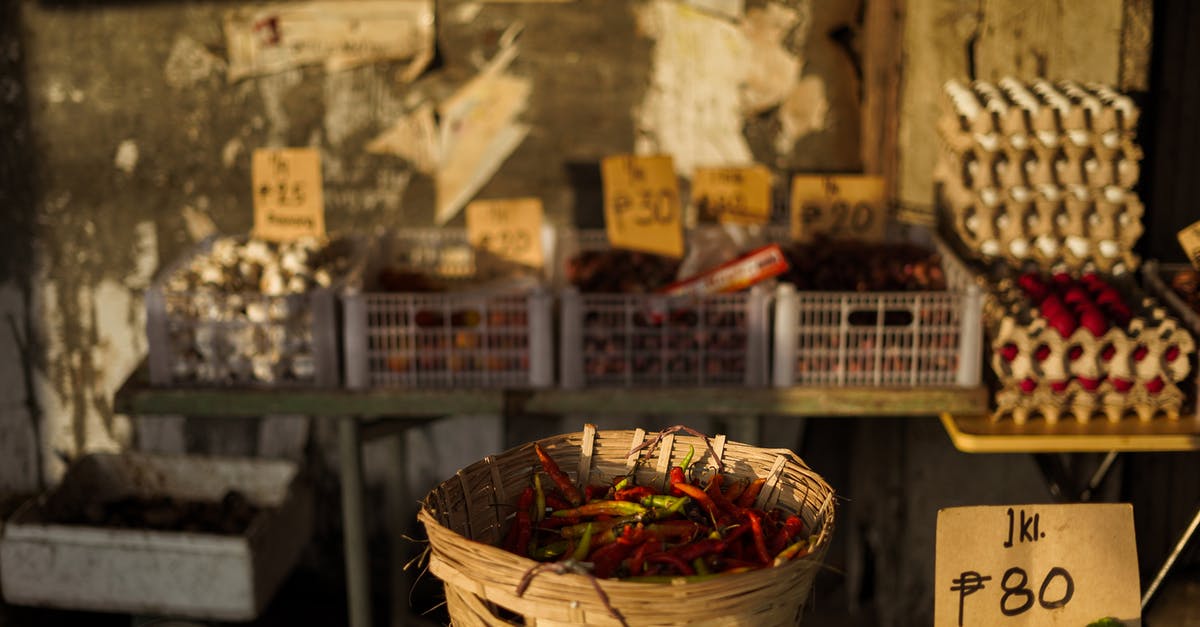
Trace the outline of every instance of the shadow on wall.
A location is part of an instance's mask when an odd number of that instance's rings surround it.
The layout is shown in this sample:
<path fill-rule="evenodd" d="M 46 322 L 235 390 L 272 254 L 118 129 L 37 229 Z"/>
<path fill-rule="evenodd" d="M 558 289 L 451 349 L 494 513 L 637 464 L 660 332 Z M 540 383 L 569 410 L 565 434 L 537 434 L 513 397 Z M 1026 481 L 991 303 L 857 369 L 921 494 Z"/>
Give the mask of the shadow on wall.
<path fill-rule="evenodd" d="M 0 143 L 0 493 L 37 490 L 42 485 L 39 428 L 40 413 L 33 393 L 31 372 L 34 367 L 36 337 L 29 305 L 34 271 L 33 250 L 36 199 L 33 150 L 29 121 L 29 107 L 24 78 L 25 63 L 20 33 L 20 3 L 0 2 L 0 137 L 4 138 Z"/>

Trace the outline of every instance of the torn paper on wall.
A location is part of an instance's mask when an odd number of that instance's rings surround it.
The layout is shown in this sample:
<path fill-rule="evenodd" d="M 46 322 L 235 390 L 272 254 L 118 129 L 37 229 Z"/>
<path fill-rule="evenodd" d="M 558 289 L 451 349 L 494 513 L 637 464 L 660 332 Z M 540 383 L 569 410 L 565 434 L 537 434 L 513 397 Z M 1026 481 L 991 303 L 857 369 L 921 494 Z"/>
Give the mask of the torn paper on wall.
<path fill-rule="evenodd" d="M 391 154 L 405 159 L 419 172 L 432 176 L 436 170 L 440 157 L 439 136 L 433 103 L 426 102 L 400 118 L 388 129 L 367 144 L 366 149 L 371 154 Z"/>
<path fill-rule="evenodd" d="M 800 11 L 775 3 L 770 3 L 763 7 L 753 8 L 747 12 L 741 27 L 747 41 L 749 60 L 748 73 L 740 91 L 745 112 L 751 115 L 760 113 L 778 105 L 796 87 L 803 61 L 784 47 L 785 39 L 801 19 Z"/>
<path fill-rule="evenodd" d="M 470 199 L 494 174 L 505 160 L 524 139 L 529 132 L 529 126 L 517 121 L 527 107 L 532 85 L 531 80 L 512 75 L 505 72 L 518 52 L 514 43 L 502 49 L 480 73 L 439 106 L 440 120 L 440 159 L 435 179 L 437 202 L 435 220 L 438 225 L 443 225 L 455 217 Z"/>
<path fill-rule="evenodd" d="M 251 76 L 270 74 L 306 65 L 323 64 L 331 71 L 379 61 L 409 60 L 409 65 L 400 73 L 399 80 L 413 80 L 428 64 L 434 53 L 434 3 L 430 0 L 347 0 L 273 4 L 243 8 L 227 12 L 224 23 L 229 61 L 228 79 L 234 81 Z"/>
<path fill-rule="evenodd" d="M 744 124 L 738 87 L 745 80 L 749 59 L 745 37 L 735 24 L 689 6 L 663 0 L 656 0 L 638 8 L 638 23 L 641 30 L 655 40 L 652 79 L 644 99 L 634 113 L 637 132 L 635 150 L 641 154 L 667 153 L 674 156 L 676 171 L 687 177 L 697 166 L 748 164 L 753 158 L 742 130 Z"/>
<path fill-rule="evenodd" d="M 734 19 L 740 19 L 744 13 L 744 0 L 685 0 L 686 3 L 694 7 L 722 16 Z"/>

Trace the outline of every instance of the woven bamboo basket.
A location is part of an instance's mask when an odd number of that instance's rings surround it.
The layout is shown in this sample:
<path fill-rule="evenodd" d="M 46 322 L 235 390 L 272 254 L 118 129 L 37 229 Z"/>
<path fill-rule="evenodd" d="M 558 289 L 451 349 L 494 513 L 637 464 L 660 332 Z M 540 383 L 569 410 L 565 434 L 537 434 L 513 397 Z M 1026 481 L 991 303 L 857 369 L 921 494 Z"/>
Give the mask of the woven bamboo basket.
<path fill-rule="evenodd" d="M 567 625 L 734 625 L 797 625 L 830 540 L 835 520 L 834 494 L 830 486 L 793 453 L 783 449 L 765 449 L 728 441 L 722 435 L 711 439 L 712 453 L 701 437 L 665 434 L 647 463 L 628 453 L 649 438 L 643 430 L 598 431 L 588 424 L 582 432 L 555 436 L 538 442 L 565 471 L 572 472 L 578 484 L 601 484 L 635 471 L 639 484 L 662 486 L 671 465 L 680 463 L 694 445 L 698 464 L 717 470 L 716 452 L 726 475 L 767 478 L 756 505 L 799 515 L 816 539 L 812 553 L 772 567 L 700 581 L 675 580 L 670 583 L 643 583 L 601 580 L 577 573 L 557 573 L 536 561 L 511 554 L 497 546 L 506 530 L 518 495 L 538 462 L 530 443 L 470 465 L 431 491 L 425 498 L 418 516 L 425 526 L 431 545 L 430 571 L 444 582 L 449 614 L 455 626 L 534 625 L 544 627 Z M 524 579 L 528 587 L 517 595 Z"/>

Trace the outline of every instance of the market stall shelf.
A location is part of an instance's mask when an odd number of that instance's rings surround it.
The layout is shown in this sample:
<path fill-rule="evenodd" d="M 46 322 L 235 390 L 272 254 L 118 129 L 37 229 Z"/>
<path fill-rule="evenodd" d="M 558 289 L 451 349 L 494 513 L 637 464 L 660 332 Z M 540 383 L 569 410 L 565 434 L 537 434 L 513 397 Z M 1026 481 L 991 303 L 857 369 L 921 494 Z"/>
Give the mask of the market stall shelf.
<path fill-rule="evenodd" d="M 1119 451 L 1124 452 L 1155 452 L 1200 450 L 1200 419 L 1183 419 L 1175 421 L 1160 420 L 1147 423 L 1131 420 L 1114 423 L 1106 421 L 1091 421 L 1084 423 L 1072 421 L 1062 421 L 1052 424 L 1042 421 L 1036 421 L 1019 424 L 1011 421 L 995 422 L 989 415 L 941 413 L 940 417 L 942 424 L 955 447 L 962 452 L 973 453 L 1070 453 Z"/>

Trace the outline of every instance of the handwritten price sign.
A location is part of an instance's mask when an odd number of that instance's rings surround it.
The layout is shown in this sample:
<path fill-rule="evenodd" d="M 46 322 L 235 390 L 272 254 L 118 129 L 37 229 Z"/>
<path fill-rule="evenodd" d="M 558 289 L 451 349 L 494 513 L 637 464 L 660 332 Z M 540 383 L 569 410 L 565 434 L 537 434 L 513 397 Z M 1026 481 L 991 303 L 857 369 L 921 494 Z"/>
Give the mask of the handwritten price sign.
<path fill-rule="evenodd" d="M 877 176 L 845 175 L 834 176 L 798 175 L 793 178 L 791 196 L 791 229 L 793 240 L 810 241 L 816 234 L 823 234 L 832 238 L 852 238 L 877 241 L 883 239 L 888 220 L 884 180 Z"/>
<path fill-rule="evenodd" d="M 1184 250 L 1189 260 L 1196 268 L 1200 269 L 1200 222 L 1195 222 L 1177 233 L 1177 238 L 1181 246 Z"/>
<path fill-rule="evenodd" d="M 684 248 L 678 185 L 671 156 L 646 156 L 621 155 L 605 158 L 601 165 L 603 183 L 606 229 L 610 244 L 614 247 L 651 253 L 671 257 L 683 257 Z"/>
<path fill-rule="evenodd" d="M 693 176 L 692 198 L 701 219 L 725 223 L 748 224 L 765 224 L 769 222 L 771 210 L 771 173 L 765 166 L 757 165 L 746 167 L 697 168 Z"/>
<path fill-rule="evenodd" d="M 254 217 L 254 236 L 274 241 L 288 241 L 310 236 L 325 237 L 325 226 L 322 181 L 319 154 L 316 149 L 304 148 L 256 149 L 252 158 L 252 174 Z"/>
<path fill-rule="evenodd" d="M 1140 614 L 1139 582 L 1131 505 L 1125 504 L 1087 504 L 963 507 L 940 510 L 937 525 L 935 581 L 935 623 L 936 627 L 990 626 L 1082 626 L 1108 616 L 1124 621 L 1137 621 Z"/>
<path fill-rule="evenodd" d="M 468 240 L 473 247 L 490 252 L 500 258 L 540 269 L 544 262 L 541 234 L 544 212 L 542 202 L 536 198 L 519 198 L 515 199 L 485 200 L 475 201 L 466 206 L 466 221 Z"/>

